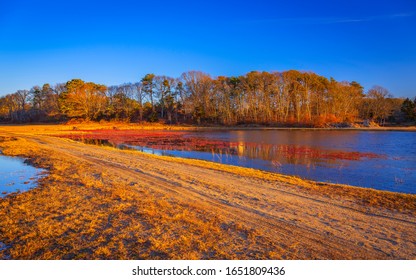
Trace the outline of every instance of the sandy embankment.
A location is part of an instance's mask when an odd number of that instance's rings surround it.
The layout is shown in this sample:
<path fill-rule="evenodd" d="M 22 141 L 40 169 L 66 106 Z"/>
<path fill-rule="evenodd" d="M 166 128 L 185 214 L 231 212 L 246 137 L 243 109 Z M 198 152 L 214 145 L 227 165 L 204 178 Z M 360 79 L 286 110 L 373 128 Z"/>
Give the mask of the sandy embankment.
<path fill-rule="evenodd" d="M 0 147 L 5 154 L 29 157 L 33 163 L 50 169 L 50 176 L 41 180 L 40 187 L 28 192 L 0 200 L 0 238 L 7 247 L 0 254 L 0 258 L 33 259 L 65 258 L 154 259 L 230 259 L 416 259 L 416 195 L 405 195 L 341 186 L 317 184 L 290 177 L 242 168 L 232 167 L 200 161 L 158 157 L 141 153 L 87 145 L 69 140 L 42 135 L 48 130 L 7 128 L 0 129 Z"/>

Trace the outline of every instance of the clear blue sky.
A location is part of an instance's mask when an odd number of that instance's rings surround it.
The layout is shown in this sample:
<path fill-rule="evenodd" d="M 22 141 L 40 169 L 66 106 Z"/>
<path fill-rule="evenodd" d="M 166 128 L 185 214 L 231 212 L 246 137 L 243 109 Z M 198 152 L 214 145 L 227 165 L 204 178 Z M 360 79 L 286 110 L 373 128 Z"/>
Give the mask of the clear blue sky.
<path fill-rule="evenodd" d="M 398 97 L 416 97 L 416 0 L 368 1 L 364 0 L 336 1 L 332 0 L 304 1 L 293 0 L 281 1 L 228 1 L 224 0 L 196 1 L 130 1 L 126 0 L 106 1 L 73 0 L 69 1 L 41 1 L 0 0 L 0 95 L 12 93 L 19 89 L 28 89 L 35 85 L 62 82 L 75 78 L 111 85 L 138 81 L 147 73 L 178 77 L 183 71 L 200 70 L 215 76 L 224 75 L 241 75 L 253 70 L 280 71 L 292 69 L 312 71 L 318 74 L 338 80 L 359 81 L 367 90 L 374 85 L 381 85 Z"/>

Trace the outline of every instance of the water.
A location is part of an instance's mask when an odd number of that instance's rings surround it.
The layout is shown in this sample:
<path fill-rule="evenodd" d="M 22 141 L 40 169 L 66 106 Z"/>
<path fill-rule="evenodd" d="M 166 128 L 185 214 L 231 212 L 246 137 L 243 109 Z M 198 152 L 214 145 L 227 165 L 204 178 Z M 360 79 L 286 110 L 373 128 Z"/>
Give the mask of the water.
<path fill-rule="evenodd" d="M 290 175 L 294 175 L 307 179 L 324 182 L 338 183 L 403 193 L 416 193 L 416 132 L 384 131 L 322 130 L 243 130 L 188 132 L 165 132 L 116 131 L 106 132 L 94 131 L 87 140 L 83 138 L 77 139 L 94 144 L 116 146 L 120 148 L 133 148 L 144 152 L 162 155 L 207 160 L 232 165 L 247 167 Z"/>
<path fill-rule="evenodd" d="M 129 146 L 150 153 L 180 157 L 201 159 L 233 165 L 253 168 L 290 175 L 294 175 L 304 178 L 319 181 L 345 184 L 404 193 L 416 193 L 416 132 L 375 131 L 330 131 L 320 130 L 316 131 L 308 130 L 234 130 L 232 131 L 216 131 L 188 133 L 184 137 L 218 141 L 222 141 L 229 144 L 227 148 L 215 148 L 211 146 L 204 151 L 200 146 L 195 148 L 189 145 L 184 149 L 175 149 L 175 147 L 157 148 L 135 145 L 133 141 Z"/>
<path fill-rule="evenodd" d="M 16 158 L 0 155 L 0 198 L 4 197 L 8 194 L 19 191 L 21 192 L 29 190 L 37 185 L 37 181 L 42 175 L 46 171 L 25 164 L 23 160 L 19 158 Z"/>

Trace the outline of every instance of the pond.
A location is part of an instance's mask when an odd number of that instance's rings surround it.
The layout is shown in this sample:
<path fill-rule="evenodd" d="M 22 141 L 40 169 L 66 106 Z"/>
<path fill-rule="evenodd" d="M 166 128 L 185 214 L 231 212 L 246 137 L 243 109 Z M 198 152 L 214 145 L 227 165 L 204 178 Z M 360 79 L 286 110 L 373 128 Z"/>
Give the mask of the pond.
<path fill-rule="evenodd" d="M 318 181 L 344 184 L 405 193 L 416 193 L 416 132 L 386 131 L 323 130 L 221 130 L 219 131 L 184 132 L 144 132 L 130 131 L 95 131 L 83 136 L 81 140 L 89 143 L 111 145 L 121 148 L 137 149 L 144 152 L 169 156 L 200 159 L 232 165 L 247 167 L 285 174 Z"/>
<path fill-rule="evenodd" d="M 202 133 L 203 137 L 219 139 L 238 143 L 238 165 L 262 169 L 319 181 L 338 183 L 406 193 L 416 193 L 416 132 L 384 131 L 300 130 L 277 130 L 263 131 L 257 130 L 255 131 L 238 131 Z M 225 161 L 232 161 L 226 157 Z"/>
<path fill-rule="evenodd" d="M 0 155 L 0 198 L 4 197 L 9 194 L 15 192 L 22 192 L 31 189 L 37 185 L 37 181 L 41 176 L 45 174 L 46 170 L 39 169 L 29 165 L 25 164 L 23 159 L 11 157 Z"/>

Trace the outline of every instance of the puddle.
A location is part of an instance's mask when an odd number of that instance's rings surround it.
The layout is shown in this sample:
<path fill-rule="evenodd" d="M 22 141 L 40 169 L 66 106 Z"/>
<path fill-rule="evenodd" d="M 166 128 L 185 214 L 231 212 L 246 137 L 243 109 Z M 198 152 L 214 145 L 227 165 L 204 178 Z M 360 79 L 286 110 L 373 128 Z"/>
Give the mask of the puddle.
<path fill-rule="evenodd" d="M 31 189 L 37 186 L 37 180 L 41 178 L 46 172 L 45 170 L 41 169 L 25 164 L 23 159 L 19 158 L 11 157 L 0 155 L 0 198 L 4 197 L 9 194 L 15 192 L 23 192 Z"/>
<path fill-rule="evenodd" d="M 9 246 L 8 246 L 2 242 L 0 242 L 0 257 L 1 259 L 6 260 L 10 259 L 10 256 L 2 252 L 5 250 L 9 248 Z M 2 253 L 3 255 L 2 257 L 1 255 Z"/>

